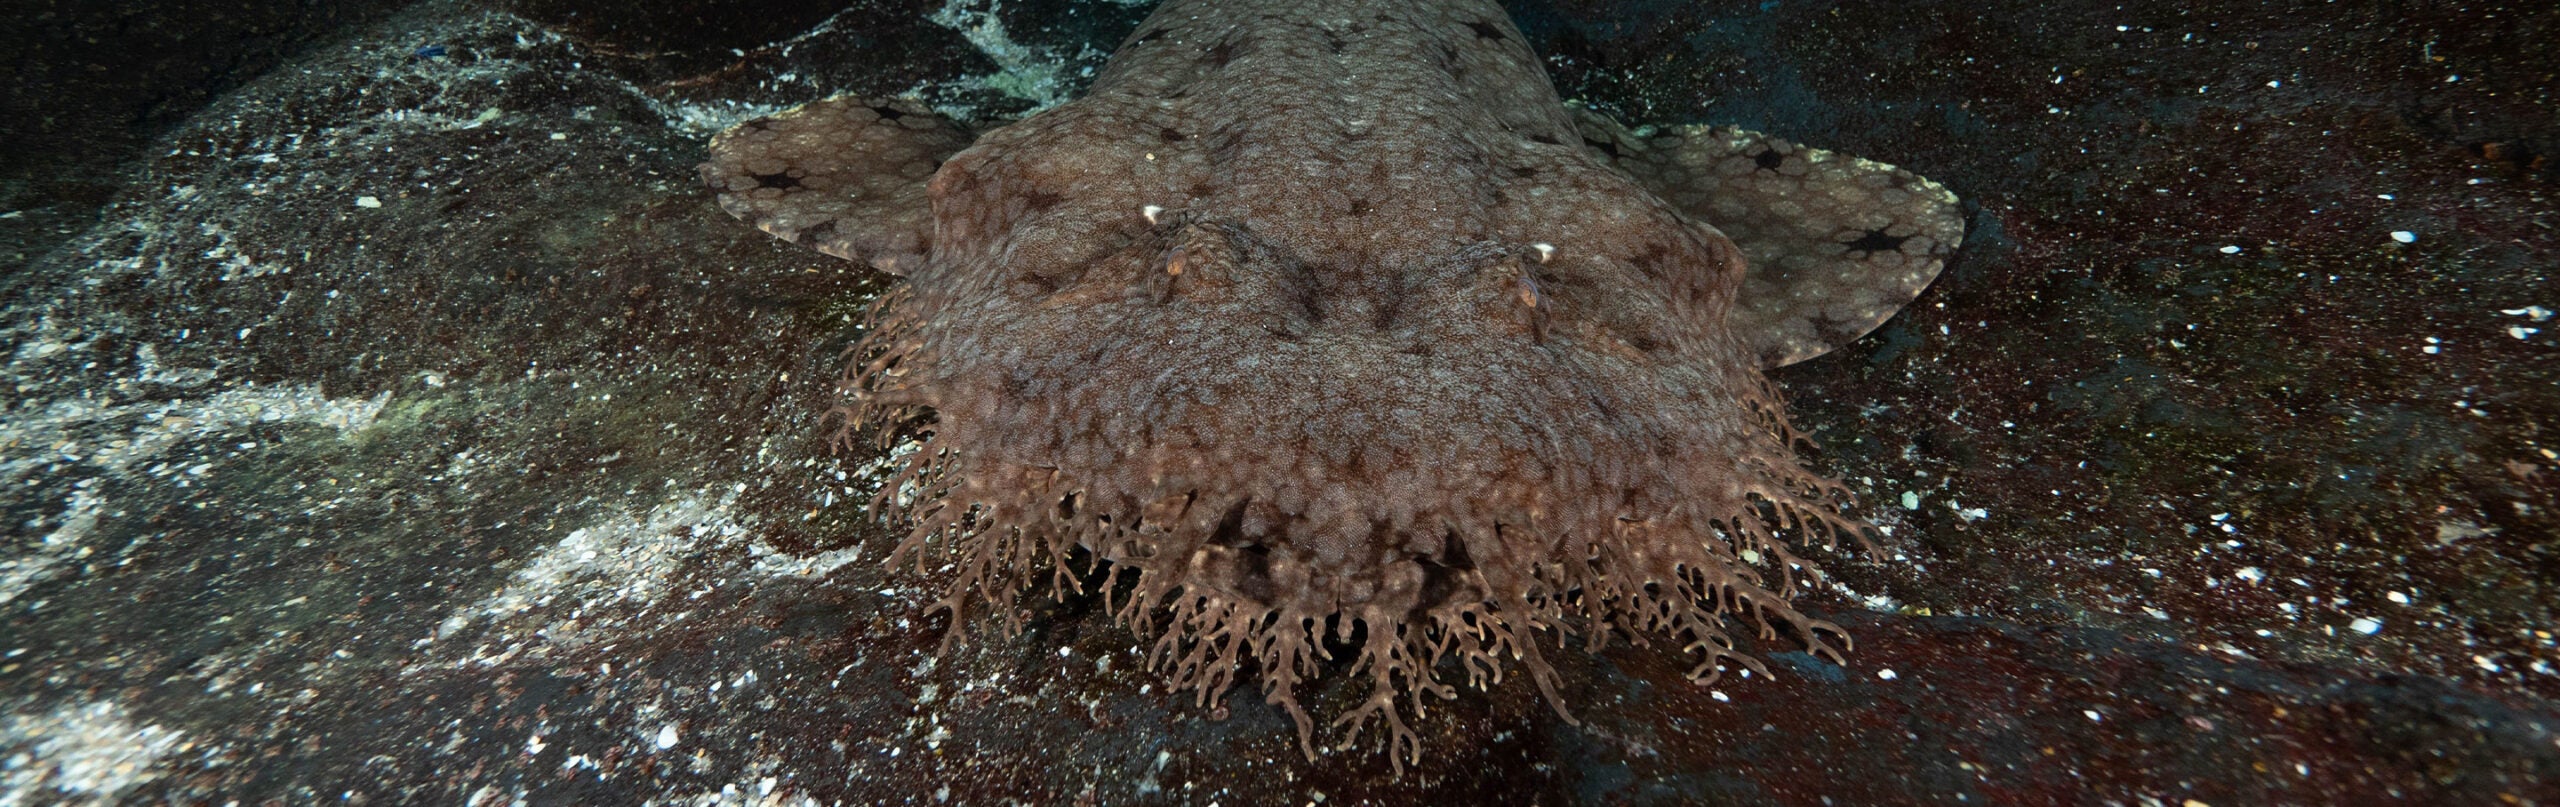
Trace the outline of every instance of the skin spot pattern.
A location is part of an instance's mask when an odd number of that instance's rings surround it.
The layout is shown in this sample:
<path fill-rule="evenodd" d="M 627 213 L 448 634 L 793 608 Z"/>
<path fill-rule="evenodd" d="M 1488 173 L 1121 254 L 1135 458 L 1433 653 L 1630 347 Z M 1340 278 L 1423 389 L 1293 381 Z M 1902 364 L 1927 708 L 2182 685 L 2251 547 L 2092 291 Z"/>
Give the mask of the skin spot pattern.
<path fill-rule="evenodd" d="M 1898 236 L 1890 235 L 1880 230 L 1871 229 L 1865 231 L 1856 239 L 1846 243 L 1847 249 L 1854 252 L 1870 253 L 1891 252 L 1898 250 L 1903 244 L 1909 240 L 1909 236 Z"/>
<path fill-rule="evenodd" d="M 1868 545 L 1844 486 L 1804 469 L 1766 367 L 1814 357 L 1870 330 L 1925 289 L 1964 234 L 1960 206 L 1946 189 L 1893 167 L 1725 127 L 1670 127 L 1639 139 L 1608 118 L 1562 104 L 1508 19 L 1483 0 L 1166 0 L 1078 100 L 1009 126 L 974 133 L 906 100 L 834 98 L 741 125 L 715 139 L 701 173 L 724 209 L 758 228 L 903 277 L 881 297 L 845 371 L 839 440 L 875 439 L 896 458 L 873 510 L 906 530 L 892 563 L 947 572 L 952 638 L 984 622 L 1018 631 L 1036 586 L 1100 595 L 1143 638 L 1152 669 L 1207 704 L 1243 683 L 1289 714 L 1311 759 L 1321 724 L 1341 729 L 1326 746 L 1378 739 L 1398 767 L 1420 758 L 1419 705 L 1519 674 L 1570 722 L 1549 652 L 1620 636 L 1691 655 L 1697 680 L 1763 667 L 1746 650 L 1799 648 L 1837 661 L 1848 639 L 1788 601 L 1820 575 L 1806 548 Z M 1316 689 L 1351 689 L 1351 707 L 1322 718 L 1309 712 Z"/>

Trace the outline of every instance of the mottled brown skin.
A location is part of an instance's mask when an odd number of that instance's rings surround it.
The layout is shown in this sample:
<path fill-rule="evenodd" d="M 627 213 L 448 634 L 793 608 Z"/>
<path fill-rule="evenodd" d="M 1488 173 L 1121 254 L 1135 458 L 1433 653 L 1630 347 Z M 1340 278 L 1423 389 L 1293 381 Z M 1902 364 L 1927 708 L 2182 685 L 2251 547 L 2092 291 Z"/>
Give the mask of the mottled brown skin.
<path fill-rule="evenodd" d="M 848 384 L 857 422 L 924 425 L 882 502 L 914 523 L 901 554 L 922 566 L 958 565 L 958 581 L 942 602 L 960 627 L 980 602 L 1013 623 L 1023 591 L 1046 576 L 1075 586 L 1066 563 L 1082 549 L 1135 589 L 1117 613 L 1156 641 L 1153 656 L 1175 683 L 1213 701 L 1246 674 L 1295 717 L 1311 755 L 1314 725 L 1295 694 L 1332 654 L 1351 651 L 1374 696 L 1334 721 L 1357 733 L 1376 720 L 1398 765 L 1419 754 L 1401 699 L 1453 695 L 1445 676 L 1492 684 L 1512 657 L 1563 714 L 1537 634 L 1670 642 L 1698 655 L 1701 680 L 1741 662 L 1727 620 L 1833 658 L 1836 630 L 1789 607 L 1785 597 L 1815 573 L 1788 546 L 1862 535 L 1838 510 L 1846 492 L 1800 467 L 1763 365 L 1803 359 L 1864 333 L 1918 293 L 1962 234 L 1952 195 L 1908 173 L 1733 130 L 1694 128 L 1644 137 L 1563 105 L 1500 10 L 1481 2 L 1168 2 L 1126 41 L 1086 97 L 974 138 L 908 103 L 837 98 L 741 126 L 719 139 L 703 172 L 730 211 L 779 235 L 907 277 L 882 303 Z M 1739 247 L 1708 220 L 1759 234 Z"/>

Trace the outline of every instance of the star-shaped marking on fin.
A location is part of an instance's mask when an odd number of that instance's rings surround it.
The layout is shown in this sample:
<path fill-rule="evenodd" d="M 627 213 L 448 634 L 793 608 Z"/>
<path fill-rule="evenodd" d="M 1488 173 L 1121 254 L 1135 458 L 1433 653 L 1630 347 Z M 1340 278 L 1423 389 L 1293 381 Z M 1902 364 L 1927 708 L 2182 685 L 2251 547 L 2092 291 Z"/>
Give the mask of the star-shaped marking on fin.
<path fill-rule="evenodd" d="M 1872 253 L 1897 251 L 1911 236 L 1897 236 L 1888 234 L 1880 229 L 1865 230 L 1860 237 L 1844 244 L 1847 250 L 1854 252 Z"/>

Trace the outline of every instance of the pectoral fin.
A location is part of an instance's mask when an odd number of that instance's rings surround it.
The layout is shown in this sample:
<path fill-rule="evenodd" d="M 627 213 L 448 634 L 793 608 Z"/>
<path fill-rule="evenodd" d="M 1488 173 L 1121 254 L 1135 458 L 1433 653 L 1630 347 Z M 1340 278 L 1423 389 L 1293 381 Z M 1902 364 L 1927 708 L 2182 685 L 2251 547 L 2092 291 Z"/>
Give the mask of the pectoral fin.
<path fill-rule="evenodd" d="M 896 274 L 904 274 L 929 251 L 933 225 L 927 183 L 943 161 L 972 142 L 970 133 L 913 102 L 844 96 L 816 102 L 735 126 L 713 139 L 710 159 L 698 168 L 725 211 L 777 237 Z"/>
<path fill-rule="evenodd" d="M 1749 262 L 1729 320 L 1736 331 L 1752 342 L 1768 367 L 1808 360 L 1854 340 L 1882 324 L 1930 284 L 1964 236 L 1966 219 L 1954 194 L 1936 183 L 1890 165 L 1806 147 L 1760 133 L 1720 126 L 1668 127 L 1641 139 L 1603 116 L 1585 111 L 1579 119 L 1585 137 L 1615 153 L 1618 165 L 1690 217 L 1722 231 L 1743 250 Z"/>

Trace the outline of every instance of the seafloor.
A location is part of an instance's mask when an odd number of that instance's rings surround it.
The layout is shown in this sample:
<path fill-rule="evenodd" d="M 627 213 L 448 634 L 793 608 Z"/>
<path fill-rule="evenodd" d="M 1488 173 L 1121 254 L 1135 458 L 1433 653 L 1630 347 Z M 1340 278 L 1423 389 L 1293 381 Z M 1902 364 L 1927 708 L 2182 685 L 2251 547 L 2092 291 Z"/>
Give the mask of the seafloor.
<path fill-rule="evenodd" d="M 1632 121 L 1735 123 L 1918 170 L 1967 200 L 1972 238 L 1934 289 L 1874 337 L 1777 375 L 1804 426 L 1890 534 L 1891 558 L 1824 557 L 1838 584 L 1807 602 L 1857 637 L 1846 668 L 1771 652 L 1772 674 L 1693 687 L 1660 648 L 1553 653 L 1582 725 L 1562 723 L 1519 681 L 1443 703 L 1421 723 L 1428 756 L 1399 780 L 1374 749 L 1301 758 L 1286 718 L 1247 693 L 1208 709 L 1155 683 L 1135 637 L 1087 599 L 1045 607 L 1019 638 L 975 640 L 939 658 L 927 582 L 880 567 L 889 537 L 863 518 L 866 458 L 830 453 L 818 423 L 839 353 L 880 277 L 759 234 L 719 213 L 692 173 L 712 132 L 744 117 L 833 93 L 912 94 L 986 122 L 1068 95 L 1146 9 L 1105 2 L 539 1 L 32 3 L 0 22 L 0 49 L 17 59 L 0 111 L 0 303 L 9 358 L 0 378 L 0 803 L 996 803 L 2463 804 L 2560 804 L 2560 431 L 2560 232 L 2552 198 L 2560 172 L 2560 7 L 2534 3 L 1921 0 L 1891 3 L 1518 0 L 1512 9 L 1568 95 Z"/>

